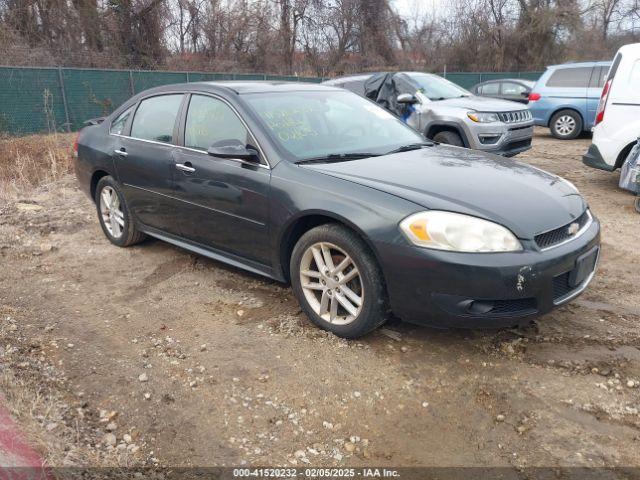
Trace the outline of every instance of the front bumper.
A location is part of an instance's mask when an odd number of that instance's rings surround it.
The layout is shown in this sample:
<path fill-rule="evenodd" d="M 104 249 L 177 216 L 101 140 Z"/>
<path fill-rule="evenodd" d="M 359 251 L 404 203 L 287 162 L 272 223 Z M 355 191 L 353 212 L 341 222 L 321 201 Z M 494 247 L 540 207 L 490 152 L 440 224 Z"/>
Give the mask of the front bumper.
<path fill-rule="evenodd" d="M 491 123 L 487 124 L 471 123 L 467 125 L 470 148 L 505 156 L 513 156 L 517 154 L 530 149 L 533 135 L 533 127 L 532 122 L 521 124 Z"/>
<path fill-rule="evenodd" d="M 591 271 L 580 284 L 572 285 L 568 280 L 576 270 L 577 260 L 588 254 L 599 255 L 600 237 L 600 225 L 596 218 L 578 238 L 541 252 L 533 241 L 522 241 L 525 250 L 521 252 L 486 254 L 459 253 L 425 249 L 409 246 L 385 244 L 378 246 L 383 265 L 392 312 L 398 317 L 409 322 L 440 327 L 481 328 L 498 328 L 527 323 L 534 317 L 548 312 L 560 305 L 571 300 L 584 291 L 593 276 Z"/>

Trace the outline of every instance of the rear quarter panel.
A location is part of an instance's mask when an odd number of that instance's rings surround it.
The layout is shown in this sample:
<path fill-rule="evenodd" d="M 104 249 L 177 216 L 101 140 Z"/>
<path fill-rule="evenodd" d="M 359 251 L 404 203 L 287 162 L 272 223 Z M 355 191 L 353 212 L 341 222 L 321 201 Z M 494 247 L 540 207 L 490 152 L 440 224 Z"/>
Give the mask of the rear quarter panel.
<path fill-rule="evenodd" d="M 108 134 L 107 125 L 103 123 L 99 125 L 89 126 L 84 128 L 79 132 L 78 143 L 78 154 L 75 160 L 74 169 L 80 188 L 85 194 L 91 198 L 91 180 L 95 172 L 99 171 L 103 171 L 110 175 L 115 176 L 115 171 L 113 159 L 110 153 L 111 138 Z"/>

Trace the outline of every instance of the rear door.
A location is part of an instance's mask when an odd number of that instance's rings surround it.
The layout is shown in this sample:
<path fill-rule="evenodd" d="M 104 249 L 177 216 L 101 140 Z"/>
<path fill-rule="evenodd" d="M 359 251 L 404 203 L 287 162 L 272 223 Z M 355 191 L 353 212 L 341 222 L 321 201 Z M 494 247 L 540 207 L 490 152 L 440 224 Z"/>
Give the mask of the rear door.
<path fill-rule="evenodd" d="M 604 84 L 606 80 L 609 67 L 607 66 L 596 66 L 593 70 L 587 93 L 587 115 L 585 129 L 590 129 L 594 124 L 599 102 Z"/>
<path fill-rule="evenodd" d="M 192 93 L 183 117 L 183 146 L 175 152 L 172 168 L 175 173 L 175 196 L 179 201 L 180 226 L 183 237 L 193 242 L 266 265 L 270 262 L 268 243 L 268 225 L 270 178 L 270 168 L 263 157 L 260 164 L 235 159 L 224 159 L 209 155 L 206 150 L 212 146 L 240 144 L 259 150 L 257 143 L 236 111 L 225 101 L 219 97 Z"/>
<path fill-rule="evenodd" d="M 132 120 L 127 120 L 127 125 L 119 134 L 115 134 L 116 140 L 113 155 L 118 178 L 124 190 L 128 207 L 141 223 L 171 233 L 178 233 L 175 202 L 172 198 L 174 185 L 174 173 L 172 153 L 175 149 L 178 127 L 177 119 L 184 97 L 183 93 L 172 93 L 153 96 L 143 99 L 134 109 Z M 117 120 L 112 125 L 112 131 Z"/>

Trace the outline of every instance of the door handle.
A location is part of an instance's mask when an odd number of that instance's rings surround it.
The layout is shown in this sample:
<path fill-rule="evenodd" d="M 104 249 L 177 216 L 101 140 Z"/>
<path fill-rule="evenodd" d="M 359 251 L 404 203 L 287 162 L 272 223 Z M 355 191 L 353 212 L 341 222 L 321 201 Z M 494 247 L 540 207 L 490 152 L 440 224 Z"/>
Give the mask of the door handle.
<path fill-rule="evenodd" d="M 125 151 L 121 149 L 117 149 L 113 151 L 115 152 L 114 153 L 120 156 L 124 157 L 128 156 L 128 153 Z"/>
<path fill-rule="evenodd" d="M 188 161 L 187 164 L 183 164 L 179 163 L 175 164 L 176 169 L 186 172 L 191 173 L 195 172 L 196 171 L 195 167 L 194 169 Z"/>

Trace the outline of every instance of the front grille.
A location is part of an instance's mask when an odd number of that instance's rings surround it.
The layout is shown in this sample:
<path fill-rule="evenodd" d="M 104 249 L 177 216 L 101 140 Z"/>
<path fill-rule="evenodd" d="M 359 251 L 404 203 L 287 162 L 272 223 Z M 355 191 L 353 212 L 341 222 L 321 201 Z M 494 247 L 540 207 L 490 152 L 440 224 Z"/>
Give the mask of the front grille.
<path fill-rule="evenodd" d="M 498 113 L 500 120 L 505 123 L 519 123 L 528 121 L 532 120 L 532 113 L 527 109 L 523 109 L 525 110 L 521 110 L 509 112 L 502 112 Z"/>
<path fill-rule="evenodd" d="M 521 314 L 534 313 L 538 310 L 535 298 L 523 298 L 525 299 L 505 300 L 499 300 L 493 301 L 493 308 L 486 315 L 506 315 Z"/>
<path fill-rule="evenodd" d="M 578 223 L 578 232 L 590 221 L 590 215 L 587 209 L 578 219 L 560 227 L 555 229 L 535 236 L 535 240 L 540 249 L 544 249 L 552 247 L 576 236 L 574 231 L 574 235 L 569 233 L 569 226 L 574 223 Z"/>
<path fill-rule="evenodd" d="M 553 296 L 555 302 L 562 298 L 569 294 L 574 288 L 570 286 L 569 282 L 570 272 L 565 273 L 557 276 L 553 278 Z"/>

